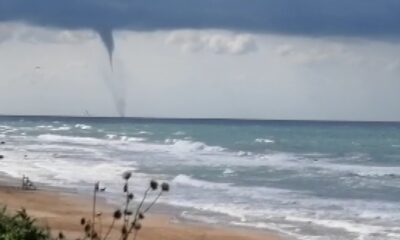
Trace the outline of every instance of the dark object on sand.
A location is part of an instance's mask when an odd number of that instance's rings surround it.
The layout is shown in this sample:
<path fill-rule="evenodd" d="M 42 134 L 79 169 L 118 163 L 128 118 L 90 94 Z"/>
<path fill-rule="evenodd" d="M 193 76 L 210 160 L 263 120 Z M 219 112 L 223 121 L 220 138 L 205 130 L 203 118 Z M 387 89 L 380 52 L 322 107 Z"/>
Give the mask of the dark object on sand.
<path fill-rule="evenodd" d="M 2 144 L 2 145 L 6 143 L 3 141 L 1 141 L 0 144 Z"/>
<path fill-rule="evenodd" d="M 4 157 L 4 155 L 0 155 L 0 159 L 3 159 Z"/>
<path fill-rule="evenodd" d="M 35 190 L 37 189 L 33 182 L 29 179 L 30 178 L 25 176 L 25 174 L 22 179 L 22 189 L 25 190 Z"/>

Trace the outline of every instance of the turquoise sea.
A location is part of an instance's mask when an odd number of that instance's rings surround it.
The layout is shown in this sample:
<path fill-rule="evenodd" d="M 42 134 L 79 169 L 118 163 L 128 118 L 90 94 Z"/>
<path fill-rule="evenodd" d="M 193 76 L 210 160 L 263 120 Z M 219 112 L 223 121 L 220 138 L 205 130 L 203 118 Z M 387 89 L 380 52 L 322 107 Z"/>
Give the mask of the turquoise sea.
<path fill-rule="evenodd" d="M 112 199 L 117 197 L 120 191 L 122 172 L 134 171 L 133 182 L 138 193 L 142 192 L 149 179 L 168 181 L 171 185 L 171 192 L 160 201 L 175 208 L 181 218 L 205 222 L 278 231 L 295 239 L 327 240 L 350 239 L 400 239 L 400 123 L 317 122 L 303 121 L 194 120 L 119 118 L 16 117 L 2 116 L 0 120 L 0 138 L 7 143 L 0 146 L 0 153 L 5 157 L 0 162 L 0 172 L 13 177 L 20 177 L 24 174 L 28 175 L 33 181 L 85 191 L 98 179 L 107 189 L 107 193 Z"/>

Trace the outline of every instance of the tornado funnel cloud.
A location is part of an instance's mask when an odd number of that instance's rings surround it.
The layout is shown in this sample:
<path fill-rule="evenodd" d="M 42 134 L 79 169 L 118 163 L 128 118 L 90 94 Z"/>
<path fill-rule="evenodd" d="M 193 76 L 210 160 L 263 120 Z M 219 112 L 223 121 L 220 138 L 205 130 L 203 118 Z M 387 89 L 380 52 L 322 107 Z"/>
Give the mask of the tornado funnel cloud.
<path fill-rule="evenodd" d="M 126 101 L 124 96 L 121 96 L 121 97 L 115 100 L 116 104 L 116 108 L 117 112 L 118 113 L 120 117 L 125 117 L 125 111 L 126 105 Z"/>
<path fill-rule="evenodd" d="M 97 31 L 100 37 L 103 44 L 106 49 L 108 55 L 109 61 L 111 68 L 113 68 L 113 59 L 114 45 L 114 41 L 113 34 L 111 29 L 99 29 Z"/>
<path fill-rule="evenodd" d="M 115 73 L 113 64 L 114 42 L 113 34 L 111 28 L 106 28 L 102 29 L 96 29 L 104 46 L 107 52 L 111 71 L 111 75 L 106 76 L 105 80 L 109 90 L 112 96 L 114 104 L 116 108 L 116 111 L 120 117 L 125 117 L 126 100 L 125 91 L 125 84 L 123 79 L 118 72 L 117 68 Z"/>

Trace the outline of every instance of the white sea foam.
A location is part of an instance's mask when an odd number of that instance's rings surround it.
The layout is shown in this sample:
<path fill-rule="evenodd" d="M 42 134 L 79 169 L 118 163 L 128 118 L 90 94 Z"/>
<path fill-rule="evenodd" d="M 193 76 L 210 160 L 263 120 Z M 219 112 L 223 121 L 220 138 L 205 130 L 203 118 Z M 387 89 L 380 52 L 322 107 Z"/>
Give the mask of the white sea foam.
<path fill-rule="evenodd" d="M 235 173 L 235 171 L 229 168 L 226 168 L 223 172 L 224 175 L 230 175 Z"/>
<path fill-rule="evenodd" d="M 27 175 L 34 181 L 45 183 L 49 183 L 53 185 L 66 186 L 78 186 L 82 183 L 90 184 L 101 179 L 102 182 L 107 183 L 113 183 L 118 182 L 122 173 L 128 170 L 134 171 L 135 162 L 109 161 L 106 160 L 102 161 L 75 161 L 72 163 L 70 159 L 54 158 L 52 154 L 34 153 L 30 153 L 26 159 L 23 154 L 12 151 L 10 152 L 6 152 L 7 157 L 0 161 L 0 171 L 18 179 L 23 175 Z"/>
<path fill-rule="evenodd" d="M 63 152 L 71 152 L 69 153 L 78 152 L 85 152 L 87 151 L 92 153 L 99 152 L 98 150 L 91 148 L 90 148 L 83 146 L 73 146 L 56 143 L 52 144 L 44 144 L 34 143 L 32 144 L 28 144 L 24 145 L 23 149 L 27 151 L 33 151 L 42 152 L 44 153 L 56 151 Z"/>
<path fill-rule="evenodd" d="M 278 195 L 284 198 L 296 193 L 296 191 L 280 189 L 276 188 L 258 187 L 255 186 L 251 187 L 234 186 L 232 183 L 220 183 L 201 180 L 192 177 L 184 174 L 180 174 L 173 178 L 171 182 L 173 184 L 177 187 L 182 187 L 200 188 L 210 190 L 223 190 L 224 192 L 233 196 L 239 196 L 253 199 L 257 200 L 262 200 L 273 199 Z M 307 192 L 297 192 L 297 194 L 304 194 Z"/>
<path fill-rule="evenodd" d="M 37 137 L 38 140 L 48 143 L 63 143 L 99 146 L 104 145 L 111 146 L 118 150 L 131 150 L 137 152 L 164 152 L 178 155 L 192 153 L 192 154 L 207 153 L 215 153 L 224 151 L 224 148 L 217 146 L 210 146 L 203 143 L 188 140 L 172 139 L 166 139 L 164 143 L 145 142 L 145 138 L 122 136 L 118 136 L 114 134 L 107 134 L 105 139 L 89 137 L 78 137 L 61 135 L 51 134 L 42 134 Z"/>
<path fill-rule="evenodd" d="M 7 133 L 7 136 L 10 132 L 11 134 L 18 131 L 20 129 L 9 126 L 5 125 L 0 125 L 0 133 L 5 136 Z"/>
<path fill-rule="evenodd" d="M 211 212 L 223 214 L 232 217 L 240 219 L 243 221 L 246 221 L 245 214 L 246 216 L 245 211 L 242 211 L 241 207 L 236 204 L 230 203 L 229 201 L 224 203 L 196 203 L 196 201 L 190 200 L 191 201 L 181 199 L 177 200 L 172 199 L 168 199 L 168 203 L 176 206 L 183 207 L 193 208 L 198 210 Z"/>
<path fill-rule="evenodd" d="M 338 163 L 325 158 L 318 161 L 314 161 L 309 159 L 305 156 L 287 153 L 272 153 L 253 156 L 244 152 L 229 152 L 224 148 L 217 146 L 210 146 L 200 142 L 176 139 L 166 139 L 164 144 L 145 142 L 144 138 L 131 137 L 125 136 L 120 137 L 121 142 L 115 141 L 116 136 L 111 134 L 106 137 L 111 140 L 86 137 L 77 137 L 49 134 L 43 134 L 36 137 L 41 141 L 52 143 L 67 143 L 96 146 L 101 145 L 113 146 L 117 149 L 122 149 L 143 152 L 164 152 L 187 158 L 191 156 L 196 157 L 195 162 L 190 159 L 186 159 L 185 164 L 202 164 L 219 166 L 223 165 L 232 166 L 244 166 L 248 167 L 255 166 L 265 166 L 279 170 L 292 170 L 301 172 L 305 174 L 311 173 L 320 175 L 323 174 L 337 174 L 351 176 L 350 174 L 363 177 L 399 177 L 400 167 L 384 166 L 371 166 L 363 165 Z M 125 145 L 128 143 L 132 145 Z"/>
<path fill-rule="evenodd" d="M 121 136 L 120 139 L 122 141 L 135 142 L 139 142 L 147 140 L 144 138 L 135 137 Z"/>
<path fill-rule="evenodd" d="M 353 220 L 342 220 L 324 219 L 320 219 L 300 217 L 289 216 L 285 218 L 290 221 L 298 222 L 302 222 L 308 224 L 312 223 L 326 228 L 335 228 L 343 230 L 349 233 L 352 233 L 356 235 L 361 239 L 366 239 L 368 236 L 375 237 L 370 239 L 380 239 L 376 236 L 385 232 L 385 226 L 374 226 L 376 225 L 358 223 Z"/>
<path fill-rule="evenodd" d="M 83 129 L 81 130 L 87 130 L 92 128 L 92 126 L 84 124 L 77 124 L 76 123 L 75 128 Z"/>
<path fill-rule="evenodd" d="M 36 128 L 41 129 L 47 129 L 45 128 L 49 129 L 54 127 L 51 125 L 39 125 L 37 126 L 36 127 Z"/>
<path fill-rule="evenodd" d="M 51 142 L 70 143 L 81 144 L 86 145 L 84 144 L 89 145 L 106 144 L 108 142 L 104 140 L 96 138 L 88 137 L 79 137 L 67 136 L 51 134 L 43 134 L 36 137 L 40 140 L 46 142 Z"/>
<path fill-rule="evenodd" d="M 351 164 L 346 164 L 328 161 L 318 161 L 320 162 L 315 162 L 311 164 L 308 164 L 308 167 L 319 168 L 317 169 L 326 170 L 324 173 L 331 174 L 338 173 L 338 172 L 342 173 L 353 174 L 358 176 L 367 177 L 377 177 L 381 176 L 394 177 L 400 177 L 399 172 L 400 174 L 400 167 L 388 166 L 375 166 L 371 165 Z"/>
<path fill-rule="evenodd" d="M 117 136 L 114 134 L 106 134 L 106 137 L 109 139 L 113 139 Z"/>
<path fill-rule="evenodd" d="M 271 218 L 271 222 L 287 221 L 293 223 L 288 229 L 282 228 L 285 224 L 279 224 L 281 232 L 289 231 L 300 223 L 311 226 L 316 225 L 326 228 L 340 230 L 345 237 L 349 233 L 372 240 L 374 236 L 382 236 L 375 239 L 385 239 L 386 233 L 396 234 L 395 224 L 391 225 L 389 223 L 400 220 L 400 214 L 393 216 L 393 211 L 400 212 L 400 207 L 395 203 L 367 200 L 354 200 L 350 202 L 345 199 L 324 198 L 314 197 L 305 192 L 288 191 L 280 189 L 274 189 L 262 187 L 245 187 L 235 186 L 229 183 L 218 183 L 196 179 L 186 175 L 178 175 L 172 181 L 174 189 L 179 189 L 182 187 L 188 187 L 202 190 L 185 190 L 185 192 L 196 192 L 199 198 L 187 200 L 187 196 L 179 196 L 183 199 L 175 200 L 169 203 L 181 206 L 194 208 L 203 211 L 208 211 L 223 214 L 240 219 L 240 221 L 254 227 L 261 226 L 271 229 L 271 225 L 264 223 L 257 223 L 256 219 L 261 220 L 265 220 Z M 314 239 L 325 239 L 321 236 Z M 309 236 L 302 232 L 303 236 Z M 206 192 L 203 194 L 198 194 L 202 192 Z M 306 237 L 301 239 L 310 239 Z M 373 208 L 375 212 L 371 211 Z"/>
<path fill-rule="evenodd" d="M 270 139 L 264 138 L 256 138 L 255 141 L 257 143 L 275 143 L 275 141 Z"/>
<path fill-rule="evenodd" d="M 295 233 L 301 229 L 295 227 L 295 226 L 287 224 L 277 224 L 273 222 L 265 223 L 267 222 L 257 222 L 231 221 L 230 224 L 237 226 L 254 228 L 257 229 L 266 229 L 268 230 L 277 232 L 289 237 L 290 235 L 290 239 L 303 239 L 304 235 L 302 235 L 297 233 Z M 318 237 L 313 236 L 307 236 L 306 239 L 309 240 L 328 240 L 326 239 L 320 239 L 319 235 Z M 292 230 L 295 229 L 294 231 Z M 340 239 L 335 239 L 338 240 Z"/>
<path fill-rule="evenodd" d="M 249 156 L 254 155 L 250 152 L 242 151 L 238 151 L 237 154 L 239 156 Z"/>
<path fill-rule="evenodd" d="M 153 133 L 148 131 L 140 131 L 135 134 L 142 135 L 153 135 Z"/>
<path fill-rule="evenodd" d="M 330 213 L 320 210 L 316 212 L 311 209 L 303 209 L 301 205 L 291 209 L 287 206 L 274 205 L 268 206 L 268 201 L 266 205 L 260 203 L 246 204 L 242 204 L 245 202 L 235 202 L 232 198 L 218 201 L 212 198 L 208 202 L 192 200 L 173 200 L 168 203 L 180 206 L 194 208 L 201 211 L 212 212 L 226 215 L 240 220 L 238 221 L 232 221 L 235 225 L 239 225 L 274 230 L 293 236 L 299 239 L 329 239 L 333 240 L 338 238 L 326 236 L 325 228 L 330 230 L 335 236 L 339 236 L 339 232 L 335 234 L 336 229 L 340 231 L 341 239 L 351 239 L 348 234 L 352 234 L 359 237 L 353 239 L 386 239 L 389 233 L 394 236 L 399 234 L 394 226 L 388 225 L 388 222 L 374 222 L 362 220 L 358 215 L 354 216 L 352 212 L 348 213 L 345 210 L 340 213 L 340 218 L 334 219 L 330 219 Z M 302 228 L 315 228 L 315 226 L 322 231 L 314 233 L 310 236 L 304 229 L 300 230 Z M 299 233 L 292 231 L 295 227 Z M 357 210 L 362 213 L 363 208 Z M 338 217 L 333 214 L 332 217 Z M 202 220 L 201 218 L 196 220 Z"/>
<path fill-rule="evenodd" d="M 67 126 L 63 126 L 59 127 L 49 129 L 52 131 L 66 131 L 71 130 L 71 127 Z"/>
<path fill-rule="evenodd" d="M 166 138 L 165 143 L 170 144 L 171 148 L 171 150 L 178 153 L 199 152 L 199 151 L 212 153 L 213 152 L 220 152 L 225 150 L 224 148 L 217 146 L 209 146 L 204 143 L 186 140 L 176 139 L 167 139 Z"/>
<path fill-rule="evenodd" d="M 185 135 L 187 134 L 183 131 L 176 131 L 178 132 L 174 132 L 173 135 L 180 136 Z"/>
<path fill-rule="evenodd" d="M 177 185 L 186 185 L 199 188 L 210 189 L 225 189 L 229 187 L 230 185 L 231 184 L 223 183 L 216 183 L 202 180 L 194 179 L 189 176 L 182 174 L 180 174 L 173 179 L 172 182 Z"/>
<path fill-rule="evenodd" d="M 350 176 L 352 175 L 366 177 L 400 177 L 400 167 L 390 166 L 379 166 L 356 164 L 346 164 L 339 162 L 332 161 L 328 158 L 324 157 L 317 161 L 312 159 L 308 159 L 306 155 L 299 155 L 287 153 L 272 153 L 270 154 L 259 155 L 256 157 L 263 160 L 261 162 L 255 161 L 262 165 L 271 167 L 280 170 L 294 170 L 305 173 L 310 171 L 318 175 L 339 175 Z"/>

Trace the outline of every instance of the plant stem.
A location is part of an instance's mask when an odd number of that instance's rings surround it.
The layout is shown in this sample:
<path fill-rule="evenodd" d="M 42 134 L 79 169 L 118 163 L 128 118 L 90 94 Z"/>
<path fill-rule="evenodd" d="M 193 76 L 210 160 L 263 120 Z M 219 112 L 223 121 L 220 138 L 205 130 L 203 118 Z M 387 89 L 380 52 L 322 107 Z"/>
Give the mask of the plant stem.
<path fill-rule="evenodd" d="M 96 207 L 97 193 L 98 183 L 95 183 L 93 196 L 93 200 L 92 217 L 92 226 L 90 239 L 93 239 L 93 236 L 95 231 L 94 227 L 95 229 L 95 223 Z"/>
<path fill-rule="evenodd" d="M 143 211 L 143 214 L 150 210 L 150 209 L 158 200 L 162 194 L 164 192 L 160 191 L 156 198 L 152 201 L 150 205 Z"/>
<path fill-rule="evenodd" d="M 134 220 L 136 221 L 138 216 L 140 212 L 141 207 L 142 207 L 145 200 L 149 191 L 151 188 L 150 186 L 145 192 L 143 197 L 141 201 L 136 210 Z"/>
<path fill-rule="evenodd" d="M 128 197 L 129 193 L 128 180 L 126 180 L 126 183 L 125 183 L 127 187 L 126 195 L 126 199 L 124 211 L 124 223 L 125 227 L 127 227 L 129 222 L 129 216 L 126 214 L 128 210 L 129 204 L 130 201 Z"/>
<path fill-rule="evenodd" d="M 136 210 L 135 215 L 133 221 L 133 223 L 136 223 L 138 216 L 140 212 L 141 207 L 142 207 L 145 200 L 149 191 L 150 191 L 151 187 L 148 187 L 144 193 L 143 197 L 141 201 Z M 132 224 L 129 229 L 128 232 L 128 236 L 131 233 L 134 227 L 134 224 Z M 137 232 L 137 230 L 135 230 L 135 233 L 134 238 L 136 238 Z"/>
<path fill-rule="evenodd" d="M 136 240 L 138 234 L 138 230 L 135 230 L 133 240 Z"/>
<path fill-rule="evenodd" d="M 113 218 L 113 220 L 106 234 L 103 239 L 104 240 L 106 240 L 109 235 L 111 232 L 114 226 L 115 222 L 115 218 Z"/>

